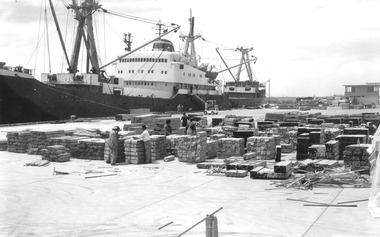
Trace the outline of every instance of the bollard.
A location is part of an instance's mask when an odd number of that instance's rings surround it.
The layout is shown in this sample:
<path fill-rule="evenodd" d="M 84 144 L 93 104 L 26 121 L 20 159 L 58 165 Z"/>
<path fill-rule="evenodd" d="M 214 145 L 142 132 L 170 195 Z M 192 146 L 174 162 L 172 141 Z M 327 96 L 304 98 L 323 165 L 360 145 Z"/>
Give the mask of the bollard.
<path fill-rule="evenodd" d="M 217 218 L 215 216 L 211 215 L 207 215 L 205 219 L 206 229 L 206 237 L 218 237 L 218 229 Z"/>

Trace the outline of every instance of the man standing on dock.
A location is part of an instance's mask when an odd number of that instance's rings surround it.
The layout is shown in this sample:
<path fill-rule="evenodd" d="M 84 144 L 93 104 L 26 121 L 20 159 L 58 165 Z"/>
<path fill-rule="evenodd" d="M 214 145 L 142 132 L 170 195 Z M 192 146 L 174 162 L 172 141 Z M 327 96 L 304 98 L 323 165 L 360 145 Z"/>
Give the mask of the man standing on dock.
<path fill-rule="evenodd" d="M 151 146 L 150 137 L 149 133 L 145 124 L 143 124 L 142 127 L 143 132 L 142 133 L 139 138 L 143 140 L 144 141 L 145 153 L 145 163 L 150 163 L 152 162 L 151 157 Z"/>
<path fill-rule="evenodd" d="M 181 126 L 184 127 L 185 127 L 185 136 L 187 133 L 188 127 L 189 127 L 188 123 L 189 117 L 185 114 L 187 113 L 183 113 L 183 116 L 181 118 Z"/>
<path fill-rule="evenodd" d="M 107 164 L 108 163 L 111 163 L 111 165 L 115 165 L 116 164 L 118 149 L 118 133 L 120 130 L 121 129 L 117 126 L 114 126 L 112 129 L 111 133 L 109 135 L 108 143 L 109 149 L 109 153 L 105 160 Z"/>

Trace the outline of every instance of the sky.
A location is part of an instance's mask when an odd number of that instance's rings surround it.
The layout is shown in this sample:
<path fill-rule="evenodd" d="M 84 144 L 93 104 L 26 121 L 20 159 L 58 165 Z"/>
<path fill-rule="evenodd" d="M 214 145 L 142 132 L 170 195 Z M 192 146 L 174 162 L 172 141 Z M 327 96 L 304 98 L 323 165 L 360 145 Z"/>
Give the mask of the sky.
<path fill-rule="evenodd" d="M 257 57 L 257 63 L 252 66 L 256 80 L 267 84 L 267 96 L 327 96 L 344 94 L 344 85 L 356 85 L 371 82 L 380 82 L 380 0 L 238 0 L 234 1 L 218 0 L 187 0 L 104 0 L 99 3 L 107 10 L 140 18 L 177 24 L 181 26 L 178 32 L 167 37 L 174 43 L 176 50 L 184 49 L 179 36 L 188 32 L 190 11 L 195 18 L 195 33 L 200 35 L 206 40 L 197 42 L 196 47 L 201 62 L 214 65 L 218 71 L 225 68 L 214 48 L 218 48 L 230 67 L 239 63 L 240 55 L 232 49 L 254 47 L 250 54 Z M 60 72 L 66 68 L 56 29 L 53 22 L 47 0 L 1 0 L 0 11 L 0 60 L 11 66 L 21 65 L 25 67 L 35 69 L 37 79 L 41 73 L 49 71 L 48 42 L 49 42 L 51 72 Z M 118 17 L 108 14 L 100 13 L 93 17 L 97 28 L 96 32 L 102 65 L 107 63 L 124 53 L 123 33 L 130 32 L 133 36 L 132 49 L 156 37 L 155 25 Z M 71 0 L 53 0 L 64 37 L 69 49 L 73 39 L 72 13 L 65 8 L 62 2 L 71 3 Z M 232 80 L 228 72 L 218 75 L 220 80 Z M 45 33 L 46 25 L 45 18 L 48 19 L 48 41 Z M 48 10 L 45 17 L 45 4 Z"/>

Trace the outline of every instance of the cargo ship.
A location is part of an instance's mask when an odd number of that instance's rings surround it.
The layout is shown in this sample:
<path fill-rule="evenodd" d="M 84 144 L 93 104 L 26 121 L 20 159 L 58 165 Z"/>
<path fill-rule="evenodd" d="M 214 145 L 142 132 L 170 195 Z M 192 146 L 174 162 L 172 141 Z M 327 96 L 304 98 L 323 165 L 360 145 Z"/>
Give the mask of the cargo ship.
<path fill-rule="evenodd" d="M 127 49 L 126 53 L 110 63 L 101 66 L 97 55 L 92 24 L 92 14 L 102 10 L 106 12 L 98 2 L 93 0 L 86 0 L 79 4 L 75 1 L 68 6 L 68 10 L 73 10 L 78 23 L 72 55 L 70 61 L 66 51 L 53 5 L 50 0 L 51 11 L 58 31 L 68 67 L 68 72 L 58 73 L 43 73 L 40 81 L 32 76 L 32 70 L 19 67 L 9 67 L 2 63 L 0 69 L 0 124 L 63 120 L 68 119 L 73 116 L 80 117 L 104 117 L 130 113 L 131 109 L 144 108 L 148 109 L 152 112 L 176 111 L 179 104 L 186 111 L 204 111 L 206 100 L 215 100 L 221 108 L 230 109 L 231 105 L 227 97 L 221 93 L 215 80 L 217 73 L 209 71 L 202 65 L 198 66 L 195 57 L 195 52 L 193 28 L 194 18 L 190 16 L 191 29 L 185 38 L 186 42 L 185 52 L 175 52 L 173 43 L 163 38 L 166 35 L 179 29 L 179 25 L 171 26 L 171 30 L 160 28 L 159 36 L 134 50 Z M 88 58 L 88 65 L 85 73 L 78 73 L 78 62 L 80 47 L 85 42 Z M 116 76 L 105 77 L 105 68 L 111 64 L 116 65 Z M 152 44 L 152 51 L 137 51 L 149 44 Z"/>

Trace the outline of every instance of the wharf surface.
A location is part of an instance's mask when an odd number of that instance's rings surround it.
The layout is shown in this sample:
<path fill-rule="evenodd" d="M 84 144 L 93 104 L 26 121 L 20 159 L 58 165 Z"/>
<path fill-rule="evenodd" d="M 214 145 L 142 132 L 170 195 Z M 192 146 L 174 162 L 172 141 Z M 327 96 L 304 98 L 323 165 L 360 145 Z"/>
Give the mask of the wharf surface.
<path fill-rule="evenodd" d="M 123 165 L 111 166 L 102 161 L 73 159 L 65 163 L 53 163 L 45 167 L 23 166 L 27 163 L 40 160 L 42 156 L 13 153 L 0 151 L 0 236 L 177 236 L 210 213 L 223 207 L 216 215 L 218 219 L 219 236 L 365 236 L 379 236 L 380 230 L 379 220 L 372 217 L 368 211 L 367 202 L 356 202 L 357 207 L 318 207 L 306 206 L 301 202 L 286 200 L 291 199 L 332 204 L 369 198 L 370 188 L 317 188 L 307 191 L 290 188 L 274 188 L 269 180 L 255 180 L 248 178 L 232 178 L 221 176 L 209 176 L 192 164 L 181 163 L 176 160 L 171 162 L 158 161 L 152 164 L 138 165 Z M 95 123 L 75 125 L 81 127 L 110 129 L 114 125 L 120 125 L 126 122 L 103 121 Z M 183 236 L 205 236 L 205 224 L 203 222 Z M 100 171 L 115 175 L 89 179 L 85 177 L 101 175 Z M 68 175 L 54 175 L 54 170 L 72 173 Z M 295 159 L 295 152 L 287 155 L 284 159 Z M 15 128 L 0 128 L 0 134 L 10 130 Z M 68 126 L 70 124 L 54 125 L 48 126 Z M 174 223 L 158 229 L 170 222 Z"/>

